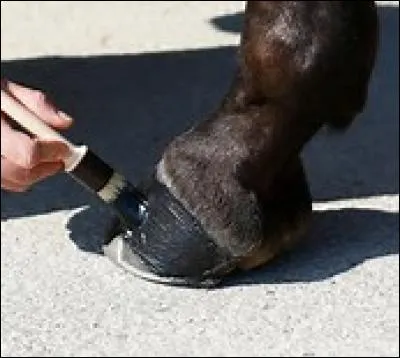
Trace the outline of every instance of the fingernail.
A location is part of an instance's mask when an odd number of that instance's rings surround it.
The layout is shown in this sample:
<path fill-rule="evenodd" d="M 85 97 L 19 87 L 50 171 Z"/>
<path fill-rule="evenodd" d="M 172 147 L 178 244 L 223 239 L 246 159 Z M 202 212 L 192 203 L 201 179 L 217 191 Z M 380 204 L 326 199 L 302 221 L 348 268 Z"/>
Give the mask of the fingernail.
<path fill-rule="evenodd" d="M 60 118 L 68 122 L 72 122 L 73 120 L 73 118 L 64 112 L 62 111 L 58 111 L 57 113 Z"/>

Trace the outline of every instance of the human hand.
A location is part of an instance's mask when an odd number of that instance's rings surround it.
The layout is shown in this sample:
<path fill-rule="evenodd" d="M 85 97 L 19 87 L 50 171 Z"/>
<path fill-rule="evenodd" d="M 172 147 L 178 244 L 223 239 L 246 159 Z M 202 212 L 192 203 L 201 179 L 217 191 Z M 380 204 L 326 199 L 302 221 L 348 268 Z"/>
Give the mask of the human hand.
<path fill-rule="evenodd" d="M 65 143 L 57 141 L 42 140 L 29 135 L 16 128 L 6 114 L 2 110 L 1 115 L 1 188 L 8 191 L 17 192 L 22 192 L 27 190 L 34 184 L 61 171 L 64 167 L 62 159 L 68 155 L 69 149 Z M 2 90 L 4 90 L 16 98 L 45 122 L 54 128 L 58 130 L 66 129 L 71 126 L 73 120 L 67 115 L 59 110 L 52 104 L 49 101 L 44 93 L 40 91 L 22 86 L 12 82 L 2 80 L 1 84 Z"/>

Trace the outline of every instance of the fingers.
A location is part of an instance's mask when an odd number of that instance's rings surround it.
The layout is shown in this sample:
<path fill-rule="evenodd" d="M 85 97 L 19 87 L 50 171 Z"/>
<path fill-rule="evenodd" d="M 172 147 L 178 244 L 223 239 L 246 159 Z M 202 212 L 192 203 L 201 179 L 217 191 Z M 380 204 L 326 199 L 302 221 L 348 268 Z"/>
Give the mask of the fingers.
<path fill-rule="evenodd" d="M 48 98 L 43 92 L 22 86 L 18 84 L 4 80 L 2 82 L 2 87 L 15 97 L 38 116 L 45 122 L 55 128 L 60 129 L 67 129 L 72 125 L 73 121 L 67 114 L 57 109 L 53 103 Z"/>
<path fill-rule="evenodd" d="M 29 169 L 20 167 L 7 159 L 2 157 L 1 160 L 1 183 L 2 189 L 15 192 L 21 192 L 25 191 L 34 184 L 42 180 L 59 172 L 63 168 L 63 164 L 60 162 L 41 163 L 34 167 Z"/>
<path fill-rule="evenodd" d="M 21 132 L 15 130 L 7 123 L 6 119 L 2 116 L 1 121 L 1 155 L 20 167 L 28 169 L 33 168 L 43 162 L 58 162 L 66 158 L 69 152 L 68 146 L 64 143 L 55 141 L 45 141 L 31 138 L 27 135 Z"/>
<path fill-rule="evenodd" d="M 2 189 L 15 192 L 21 192 L 26 190 L 35 183 L 55 174 L 64 168 L 63 161 L 69 154 L 69 149 L 67 145 L 60 141 L 52 141 L 33 138 L 19 130 L 14 129 L 11 124 L 12 118 L 7 118 L 5 114 L 1 113 L 1 185 Z M 2 80 L 1 85 L 2 89 L 8 92 L 39 117 L 44 122 L 57 129 L 65 129 L 71 126 L 72 120 L 69 116 L 59 110 L 48 99 L 43 92 L 24 87 L 18 84 Z"/>

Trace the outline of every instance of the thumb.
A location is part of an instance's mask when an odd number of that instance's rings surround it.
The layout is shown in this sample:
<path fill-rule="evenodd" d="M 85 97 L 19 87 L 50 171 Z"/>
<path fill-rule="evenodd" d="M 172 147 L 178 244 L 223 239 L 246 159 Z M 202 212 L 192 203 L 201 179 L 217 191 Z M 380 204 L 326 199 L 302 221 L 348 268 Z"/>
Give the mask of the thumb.
<path fill-rule="evenodd" d="M 36 159 L 35 157 L 36 163 L 34 164 L 38 164 L 42 162 L 57 162 L 59 161 L 63 162 L 70 154 L 70 150 L 66 143 L 48 140 L 35 140 L 36 148 Z"/>

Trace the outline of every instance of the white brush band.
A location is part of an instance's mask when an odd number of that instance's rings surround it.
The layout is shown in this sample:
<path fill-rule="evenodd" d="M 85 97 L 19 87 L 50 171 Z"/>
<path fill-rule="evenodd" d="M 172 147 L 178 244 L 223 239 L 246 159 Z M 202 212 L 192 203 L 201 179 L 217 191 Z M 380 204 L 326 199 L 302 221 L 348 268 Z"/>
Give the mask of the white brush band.
<path fill-rule="evenodd" d="M 110 179 L 101 190 L 96 193 L 106 202 L 111 202 L 115 200 L 123 189 L 125 188 L 127 183 L 125 177 L 118 173 L 114 172 Z"/>

